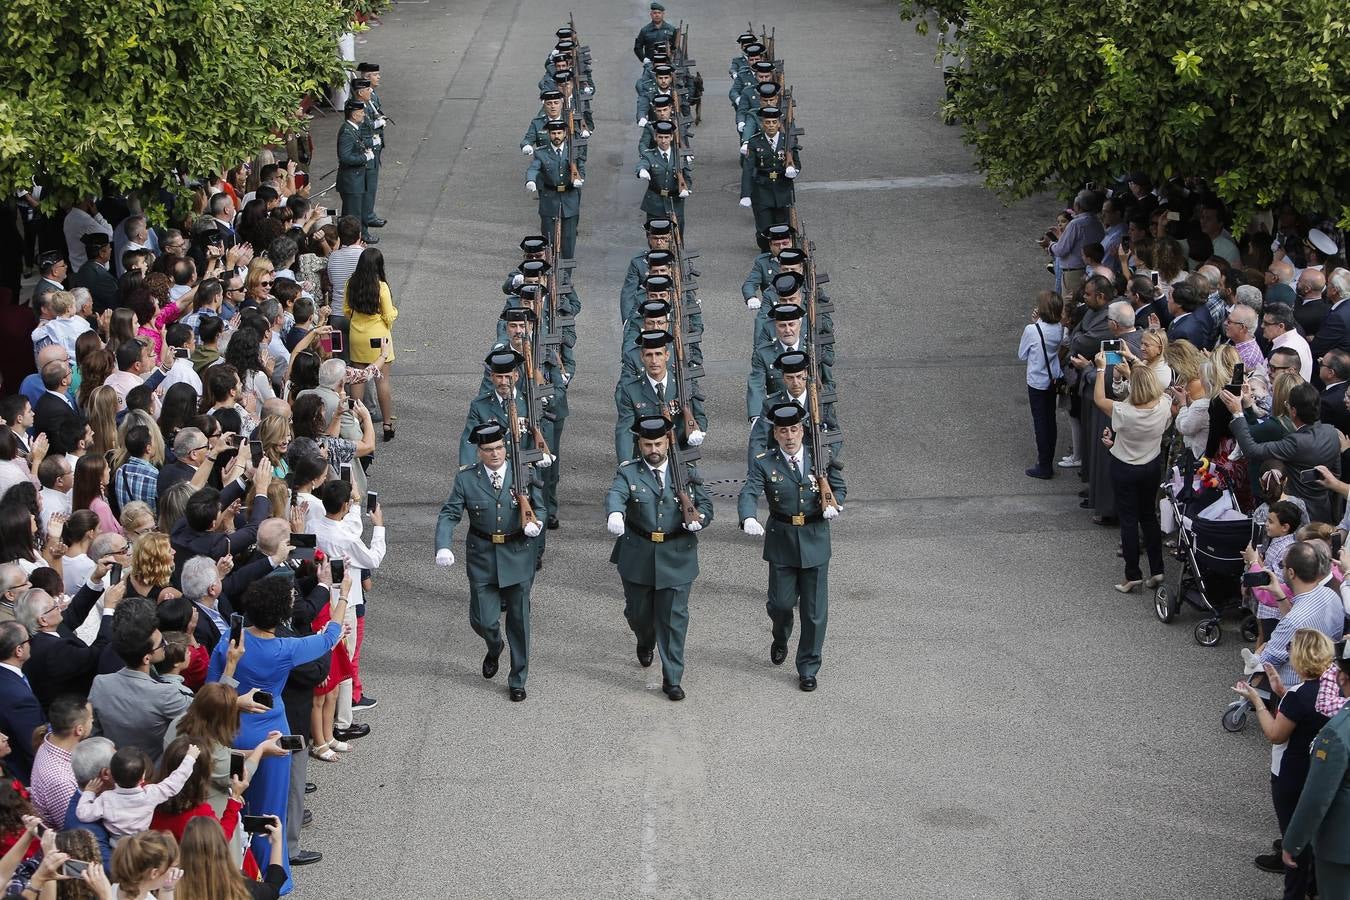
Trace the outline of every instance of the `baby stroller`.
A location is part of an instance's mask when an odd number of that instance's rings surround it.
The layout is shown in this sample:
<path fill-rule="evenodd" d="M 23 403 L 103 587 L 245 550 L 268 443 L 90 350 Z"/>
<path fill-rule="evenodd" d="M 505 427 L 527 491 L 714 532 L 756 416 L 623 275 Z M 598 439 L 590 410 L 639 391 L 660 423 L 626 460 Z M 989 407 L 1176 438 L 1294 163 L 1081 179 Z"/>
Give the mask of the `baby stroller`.
<path fill-rule="evenodd" d="M 1200 645 L 1214 647 L 1222 638 L 1221 617 L 1226 612 L 1244 609 L 1240 579 L 1244 571 L 1243 550 L 1253 538 L 1253 523 L 1238 508 L 1230 492 L 1213 489 L 1195 490 L 1188 466 L 1182 466 L 1183 477 L 1164 483 L 1164 503 L 1168 505 L 1177 528 L 1177 545 L 1173 554 L 1182 564 L 1179 578 L 1174 588 L 1165 582 L 1156 589 L 1154 610 L 1161 623 L 1172 623 L 1184 602 L 1208 615 L 1194 627 L 1194 638 Z M 1241 626 L 1244 640 L 1254 641 L 1259 634 L 1254 614 L 1247 610 Z"/>

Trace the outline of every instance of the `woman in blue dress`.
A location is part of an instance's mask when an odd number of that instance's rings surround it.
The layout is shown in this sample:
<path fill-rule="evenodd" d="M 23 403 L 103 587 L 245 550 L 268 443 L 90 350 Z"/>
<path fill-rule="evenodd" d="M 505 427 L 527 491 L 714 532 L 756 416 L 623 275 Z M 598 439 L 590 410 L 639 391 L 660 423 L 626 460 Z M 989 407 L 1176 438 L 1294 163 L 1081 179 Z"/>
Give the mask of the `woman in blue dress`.
<path fill-rule="evenodd" d="M 233 746 L 240 749 L 252 749 L 272 731 L 289 732 L 282 692 L 292 668 L 316 660 L 334 648 L 343 635 L 342 618 L 346 611 L 350 581 L 344 580 L 331 620 L 322 632 L 305 637 L 276 637 L 276 627 L 291 622 L 295 597 L 294 579 L 287 573 L 279 573 L 254 581 L 243 597 L 242 606 L 251 625 L 243 631 L 244 651 L 234 673 L 241 694 L 255 688 L 273 694 L 273 709 L 243 716 L 241 727 Z M 287 756 L 263 756 L 245 794 L 245 815 L 275 815 L 281 820 L 283 837 L 285 833 L 291 759 Z M 218 681 L 225 667 L 230 635 L 224 634 L 213 651 L 207 680 Z M 252 846 L 256 860 L 269 859 L 269 837 L 264 834 L 252 836 Z M 292 891 L 288 847 L 282 856 L 287 878 L 282 894 Z"/>

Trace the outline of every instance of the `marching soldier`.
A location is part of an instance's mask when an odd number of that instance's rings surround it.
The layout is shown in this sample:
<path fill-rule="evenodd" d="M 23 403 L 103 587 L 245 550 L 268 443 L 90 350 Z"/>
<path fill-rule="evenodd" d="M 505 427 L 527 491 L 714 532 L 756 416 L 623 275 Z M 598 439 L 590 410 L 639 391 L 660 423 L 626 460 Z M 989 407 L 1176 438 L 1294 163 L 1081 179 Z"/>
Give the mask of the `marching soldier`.
<path fill-rule="evenodd" d="M 621 291 L 620 306 L 620 314 L 625 326 L 633 320 L 638 306 L 646 296 L 646 285 L 649 278 L 654 275 L 669 276 L 674 260 L 673 254 L 665 250 L 650 250 L 636 257 L 629 269 L 630 274 L 636 271 L 643 274 L 634 276 L 631 288 L 627 279 Z"/>
<path fill-rule="evenodd" d="M 791 246 L 795 238 L 795 232 L 790 224 L 773 224 L 757 237 L 767 243 L 767 249 L 757 255 L 743 284 L 742 291 L 748 310 L 758 310 L 762 307 L 761 298 L 773 302 L 769 294 L 773 277 L 778 274 L 779 269 L 776 260 L 777 254 Z"/>
<path fill-rule="evenodd" d="M 505 303 L 507 307 L 526 306 L 542 314 L 545 331 L 553 330 L 553 312 L 549 300 L 549 282 L 551 267 L 545 260 L 526 260 L 519 265 L 524 282 Z M 563 377 L 569 380 L 575 372 L 574 348 L 577 339 L 575 324 L 564 324 L 558 329 L 562 336 L 561 358 L 564 371 Z M 563 290 L 560 286 L 557 304 L 557 317 L 574 317 L 580 313 L 581 304 L 573 288 Z"/>
<path fill-rule="evenodd" d="M 556 75 L 560 71 L 575 72 L 581 95 L 588 98 L 594 95 L 595 89 L 591 68 L 588 64 L 576 65 L 577 46 L 574 40 L 570 38 L 560 38 L 553 50 L 545 60 L 545 76 L 539 83 L 540 90 L 545 89 L 557 83 Z"/>
<path fill-rule="evenodd" d="M 749 101 L 743 122 L 745 127 L 741 135 L 741 155 L 745 156 L 749 139 L 762 132 L 763 110 L 770 107 L 781 110 L 780 100 L 781 88 L 775 81 L 766 81 L 756 84 L 749 96 Z"/>
<path fill-rule="evenodd" d="M 765 450 L 777 448 L 769 413 L 773 408 L 785 404 L 794 404 L 800 407 L 805 415 L 809 415 L 808 377 L 809 357 L 805 351 L 789 351 L 779 354 L 773 365 L 780 372 L 783 389 L 768 396 L 765 401 L 762 413 L 753 420 L 749 442 L 748 466 L 753 466 L 755 456 Z M 821 412 L 826 431 L 835 431 L 839 428 L 833 403 L 822 403 Z M 834 454 L 836 459 L 840 457 L 841 443 L 836 443 Z M 813 427 L 808 417 L 803 423 L 807 429 Z"/>
<path fill-rule="evenodd" d="M 634 377 L 644 371 L 638 337 L 643 332 L 669 330 L 672 307 L 666 298 L 670 295 L 648 289 L 648 299 L 639 304 L 633 318 L 626 324 L 622 341 L 621 380 Z M 698 366 L 702 365 L 701 348 L 697 343 L 687 347 L 691 364 Z M 701 330 L 701 316 L 695 316 L 693 321 Z M 656 281 L 659 276 L 653 276 L 649 281 Z"/>
<path fill-rule="evenodd" d="M 637 118 L 637 124 L 642 127 L 652 119 L 651 105 L 655 96 L 663 94 L 671 95 L 674 82 L 674 68 L 668 64 L 657 64 L 652 67 L 653 83 L 644 93 L 639 93 L 636 104 Z M 689 112 L 687 100 L 682 97 L 679 113 L 683 116 L 688 116 Z"/>
<path fill-rule="evenodd" d="M 794 403 L 773 407 L 768 413 L 778 447 L 756 454 L 738 499 L 738 512 L 744 532 L 752 536 L 764 536 L 763 559 L 770 564 L 766 609 L 772 624 L 771 663 L 781 665 L 787 655 L 787 643 L 793 628 L 794 609 L 800 608 L 801 630 L 796 657 L 800 689 L 808 692 L 816 689 L 828 616 L 828 565 L 831 554 L 829 523 L 841 513 L 846 491 L 840 465 L 833 457 L 828 444 L 822 445 L 830 459 L 817 461 L 804 443 L 803 410 Z M 817 469 L 825 473 L 826 484 L 832 492 L 835 506 L 823 503 L 821 485 L 815 476 Z M 767 529 L 756 520 L 759 496 L 766 498 L 769 511 Z"/>
<path fill-rule="evenodd" d="M 365 217 L 363 221 L 363 230 L 384 225 L 386 221 L 375 216 L 374 207 L 381 164 L 383 117 L 377 120 L 371 104 L 372 86 L 368 79 L 359 78 L 352 81 L 351 90 L 352 97 L 364 106 L 366 111 L 362 124 L 362 128 L 368 144 L 373 152 L 372 164 L 367 175 L 365 206 Z"/>
<path fill-rule="evenodd" d="M 795 200 L 793 181 L 800 171 L 800 152 L 780 130 L 780 112 L 775 106 L 761 110 L 763 131 L 748 139 L 742 169 L 740 206 L 753 208 L 758 235 L 764 235 L 770 225 L 787 223 Z M 767 238 L 759 237 L 761 249 L 767 249 Z"/>
<path fill-rule="evenodd" d="M 470 405 L 460 445 L 460 465 L 472 465 L 476 454 L 471 436 L 478 425 L 488 422 L 495 422 L 509 429 L 511 404 L 514 408 L 521 431 L 520 445 L 534 448 L 534 436 L 528 428 L 529 411 L 524 394 L 518 388 L 518 371 L 524 362 L 521 354 L 509 349 L 494 349 L 484 358 L 492 385 L 491 391 L 482 392 Z M 540 468 L 548 468 L 553 462 L 551 455 L 546 451 L 542 460 L 534 465 Z"/>
<path fill-rule="evenodd" d="M 631 457 L 633 444 L 631 430 L 633 423 L 644 416 L 665 415 L 672 418 L 680 447 L 699 447 L 704 442 L 707 426 L 702 397 L 695 393 L 687 398 L 696 427 L 691 430 L 686 426 L 683 408 L 686 399 L 680 395 L 679 383 L 669 370 L 670 354 L 667 346 L 675 341 L 668 331 L 652 331 L 639 334 L 643 372 L 636 376 L 621 380 L 616 390 L 616 406 L 618 414 L 615 432 L 616 458 L 621 461 Z"/>
<path fill-rule="evenodd" d="M 639 96 L 654 93 L 656 83 L 652 68 L 658 65 L 671 65 L 671 59 L 667 50 L 663 47 L 655 50 L 649 60 L 644 63 L 638 79 L 635 83 L 635 93 Z"/>
<path fill-rule="evenodd" d="M 789 248 L 778 255 L 778 264 L 782 270 L 775 278 L 766 296 L 771 301 L 769 307 L 763 307 L 756 313 L 754 335 L 754 347 L 773 341 L 777 334 L 777 324 L 768 314 L 779 303 L 788 303 L 805 308 L 808 299 L 804 296 L 804 278 L 801 270 L 804 254 L 796 248 Z M 818 335 L 833 335 L 832 313 L 817 309 L 816 326 Z"/>
<path fill-rule="evenodd" d="M 385 131 L 388 121 L 383 112 L 382 107 L 377 91 L 382 79 L 379 63 L 363 62 L 357 65 L 358 75 L 370 82 L 370 90 L 366 105 L 367 109 L 366 118 L 374 134 L 373 146 L 375 153 L 374 177 L 370 187 L 370 203 L 368 227 L 382 227 L 388 223 L 373 210 L 378 189 L 379 174 L 382 168 L 382 152 L 385 147 Z"/>
<path fill-rule="evenodd" d="M 732 58 L 728 72 L 731 82 L 728 94 L 728 99 L 734 110 L 738 109 L 740 95 L 746 87 L 757 82 L 752 69 L 753 64 L 763 58 L 765 47 L 752 32 L 744 32 L 737 38 L 742 51 L 741 55 Z"/>
<path fill-rule="evenodd" d="M 547 145 L 535 153 L 528 168 L 526 188 L 530 193 L 539 192 L 538 206 L 541 233 L 553 234 L 554 218 L 562 217 L 562 245 L 557 248 L 563 258 L 573 258 L 581 202 L 580 191 L 584 183 L 585 171 L 585 154 L 574 151 L 566 142 L 566 125 L 561 121 L 553 121 L 546 124 L 549 141 Z"/>
<path fill-rule="evenodd" d="M 575 125 L 581 138 L 589 137 L 594 128 L 594 124 L 589 100 L 577 97 L 571 70 L 559 69 L 554 75 L 554 86 L 563 96 L 563 114 L 559 117 L 565 121 L 566 111 L 572 110 L 575 121 Z"/>
<path fill-rule="evenodd" d="M 686 694 L 681 686 L 690 590 L 698 572 L 697 532 L 712 522 L 713 508 L 693 463 L 683 463 L 684 473 L 676 473 L 670 451 L 672 423 L 661 415 L 649 415 L 634 421 L 631 429 L 637 438 L 639 458 L 621 460 L 606 499 L 607 529 L 616 539 L 610 562 L 617 564 L 625 599 L 625 616 L 637 639 L 636 655 L 643 668 L 651 665 L 654 649 L 660 653 L 664 692 L 672 702 L 682 700 Z M 686 518 L 676 491 L 681 485 L 695 513 Z"/>
<path fill-rule="evenodd" d="M 627 322 L 641 297 L 641 284 L 648 274 L 648 258 L 650 253 L 654 251 L 666 252 L 669 257 L 673 224 L 665 217 L 658 219 L 649 219 L 645 226 L 648 250 L 638 254 L 630 261 L 621 290 L 619 307 L 621 323 Z"/>
<path fill-rule="evenodd" d="M 656 121 L 652 126 L 656 144 L 654 149 L 640 152 L 636 167 L 636 176 L 648 183 L 640 208 L 650 217 L 664 216 L 671 219 L 683 236 L 685 199 L 690 196 L 692 183 L 692 170 L 688 162 L 680 158 L 678 150 L 673 147 L 676 124 L 669 121 Z"/>
<path fill-rule="evenodd" d="M 650 59 L 657 45 L 663 44 L 672 45 L 677 33 L 676 27 L 665 21 L 665 8 L 660 2 L 651 2 L 650 7 L 650 22 L 639 31 L 635 40 L 634 49 L 635 55 L 640 62 Z"/>
<path fill-rule="evenodd" d="M 803 350 L 801 332 L 805 310 L 799 305 L 792 303 L 780 303 L 773 306 L 770 313 L 776 332 L 775 340 L 757 346 L 752 359 L 752 367 L 747 388 L 747 420 L 751 420 L 761 412 L 766 397 L 783 389 L 782 380 L 773 363 L 783 352 Z M 818 364 L 823 384 L 833 384 L 830 373 L 834 360 L 834 354 L 831 345 L 820 345 L 818 353 Z"/>
<path fill-rule="evenodd" d="M 652 117 L 642 128 L 638 143 L 639 156 L 644 150 L 652 149 L 656 147 L 654 127 L 657 122 L 663 121 L 674 122 L 673 113 L 673 98 L 668 94 L 657 93 L 652 97 L 650 110 Z"/>
<path fill-rule="evenodd" d="M 538 260 L 546 260 L 547 256 L 548 238 L 543 235 L 527 235 L 521 241 L 519 245 L 524 255 L 523 262 Z M 509 297 L 516 294 L 518 289 L 524 282 L 523 268 L 519 265 L 508 270 L 501 288 L 503 294 Z"/>
<path fill-rule="evenodd" d="M 736 101 L 736 114 L 737 130 L 743 142 L 750 139 L 756 127 L 751 122 L 759 111 L 763 94 L 762 84 L 772 84 L 777 88 L 775 80 L 776 73 L 774 63 L 761 59 L 750 65 L 752 80 L 743 87 Z"/>
<path fill-rule="evenodd" d="M 375 153 L 364 127 L 366 108 L 359 100 L 350 100 L 344 108 L 345 120 L 339 131 L 337 153 L 339 163 L 336 186 L 342 201 L 341 216 L 354 216 L 362 223 L 363 239 L 368 243 L 377 243 L 378 239 L 370 235 L 366 225 L 368 209 L 366 205 L 369 198 L 368 183 L 374 164 Z"/>
<path fill-rule="evenodd" d="M 496 674 L 503 643 L 499 621 L 504 609 L 506 616 L 506 639 L 510 646 L 511 665 L 508 683 L 510 701 L 517 702 L 526 699 L 530 634 L 530 595 L 536 569 L 537 539 L 542 530 L 539 521 L 523 522 L 520 498 L 522 492 L 537 508 L 543 502 L 536 485 L 518 486 L 514 480 L 513 467 L 528 472 L 530 468 L 508 466 L 506 438 L 508 431 L 497 422 L 476 424 L 469 436 L 476 449 L 477 461 L 460 467 L 449 495 L 439 513 L 435 538 L 437 566 L 453 566 L 455 559 L 451 547 L 454 529 L 467 512 L 470 523 L 465 541 L 466 570 L 470 589 L 470 625 L 485 642 L 488 649 L 482 664 L 483 678 L 491 679 Z"/>
<path fill-rule="evenodd" d="M 523 136 L 520 144 L 523 155 L 533 155 L 536 149 L 548 143 L 546 127 L 549 121 L 562 121 L 564 95 L 555 86 L 551 85 L 547 89 L 541 90 L 539 95 L 541 102 L 541 109 L 532 119 Z"/>

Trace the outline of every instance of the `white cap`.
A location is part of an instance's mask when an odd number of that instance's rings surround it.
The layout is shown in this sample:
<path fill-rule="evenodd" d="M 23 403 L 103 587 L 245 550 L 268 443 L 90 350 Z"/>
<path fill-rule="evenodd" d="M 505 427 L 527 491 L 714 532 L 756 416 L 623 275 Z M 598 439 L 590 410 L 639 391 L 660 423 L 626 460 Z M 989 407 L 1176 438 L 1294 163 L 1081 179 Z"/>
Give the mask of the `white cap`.
<path fill-rule="evenodd" d="M 1340 250 L 1332 238 L 1321 230 L 1314 228 L 1309 231 L 1308 236 L 1308 241 L 1321 253 L 1326 256 L 1336 255 Z"/>

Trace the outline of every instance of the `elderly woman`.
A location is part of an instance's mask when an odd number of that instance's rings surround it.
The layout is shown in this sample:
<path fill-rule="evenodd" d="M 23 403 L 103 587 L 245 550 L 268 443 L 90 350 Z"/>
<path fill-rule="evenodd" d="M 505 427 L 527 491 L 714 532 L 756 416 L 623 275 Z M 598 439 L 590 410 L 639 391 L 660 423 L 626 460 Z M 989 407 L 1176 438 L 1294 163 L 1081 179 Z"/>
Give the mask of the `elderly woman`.
<path fill-rule="evenodd" d="M 339 599 L 330 621 L 321 633 L 298 638 L 276 636 L 278 627 L 292 621 L 295 589 L 292 578 L 278 576 L 259 579 L 251 585 L 243 598 L 242 606 L 251 624 L 243 633 L 244 652 L 234 674 L 241 690 L 259 689 L 273 693 L 273 709 L 248 716 L 235 740 L 235 748 L 252 748 L 272 732 L 288 728 L 282 694 L 287 678 L 294 667 L 317 659 L 333 649 L 344 634 L 343 619 L 351 586 L 350 576 L 340 586 Z M 289 788 L 290 758 L 269 757 L 260 762 L 246 796 L 250 814 L 276 815 L 285 827 Z M 219 681 L 225 670 L 230 642 L 222 639 L 212 655 L 208 680 Z M 255 836 L 252 844 L 255 859 L 269 858 L 270 850 L 265 837 Z M 288 870 L 285 892 L 291 890 Z"/>
<path fill-rule="evenodd" d="M 246 302 L 250 300 L 253 304 L 260 305 L 271 296 L 271 291 L 275 278 L 274 274 L 275 268 L 270 260 L 263 256 L 257 256 L 250 262 L 244 284 Z"/>
<path fill-rule="evenodd" d="M 1163 400 L 1163 392 L 1152 371 L 1143 366 L 1131 367 L 1129 398 L 1123 401 L 1110 400 L 1105 394 L 1105 354 L 1098 353 L 1094 362 L 1098 379 L 1094 387 L 1094 406 L 1109 416 L 1112 430 L 1110 470 L 1118 514 L 1126 579 L 1114 587 L 1122 593 L 1134 591 L 1144 582 L 1140 566 L 1140 533 L 1142 529 L 1150 567 L 1149 588 L 1160 584 L 1164 576 L 1162 541 L 1155 500 L 1161 477 L 1161 438 L 1171 419 L 1171 406 Z"/>
<path fill-rule="evenodd" d="M 1093 522 L 1100 525 L 1114 525 L 1117 518 L 1109 451 L 1099 438 L 1110 426 L 1108 416 L 1094 405 L 1081 410 L 1088 442 L 1082 451 L 1083 463 L 1082 475 L 1087 479 L 1086 499 L 1080 506 L 1094 510 Z M 1129 301 L 1117 300 L 1107 305 L 1107 322 L 1110 339 L 1119 341 L 1121 349 L 1121 362 L 1111 368 L 1104 376 L 1108 379 L 1107 392 L 1113 399 L 1127 396 L 1129 373 L 1126 352 L 1136 357 L 1141 350 L 1141 340 L 1144 333 L 1135 327 L 1135 312 Z M 1085 373 L 1089 395 L 1097 375 L 1087 366 Z"/>

